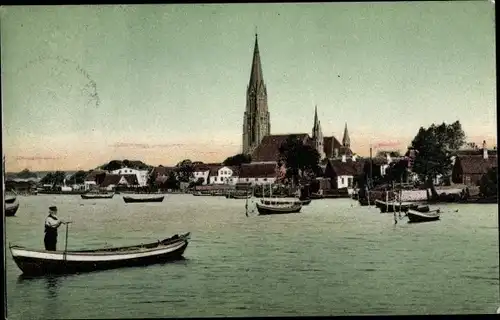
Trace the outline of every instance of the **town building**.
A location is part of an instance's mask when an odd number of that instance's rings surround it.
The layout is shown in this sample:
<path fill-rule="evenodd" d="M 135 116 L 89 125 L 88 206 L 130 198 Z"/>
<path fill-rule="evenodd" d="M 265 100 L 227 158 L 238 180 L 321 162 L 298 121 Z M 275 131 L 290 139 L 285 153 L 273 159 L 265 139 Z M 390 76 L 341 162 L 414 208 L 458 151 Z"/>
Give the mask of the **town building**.
<path fill-rule="evenodd" d="M 464 184 L 468 186 L 474 186 L 478 185 L 481 178 L 491 169 L 498 166 L 496 153 L 491 155 L 484 140 L 483 142 L 482 154 L 459 154 L 455 156 L 452 171 L 452 182 L 458 184 Z"/>
<path fill-rule="evenodd" d="M 142 187 L 147 186 L 149 171 L 147 170 L 139 170 L 126 167 L 123 168 L 111 171 L 110 173 L 116 175 L 129 175 L 131 174 L 136 175 L 139 186 Z"/>
<path fill-rule="evenodd" d="M 266 162 L 254 162 L 247 164 L 241 164 L 240 172 L 238 180 L 238 184 L 249 184 L 256 185 L 267 184 L 271 184 L 275 182 L 279 176 L 280 172 L 276 161 L 270 161 Z"/>
<path fill-rule="evenodd" d="M 230 166 L 219 166 L 210 168 L 209 177 L 209 184 L 219 185 L 226 184 L 232 185 L 236 185 L 238 181 L 238 168 Z"/>

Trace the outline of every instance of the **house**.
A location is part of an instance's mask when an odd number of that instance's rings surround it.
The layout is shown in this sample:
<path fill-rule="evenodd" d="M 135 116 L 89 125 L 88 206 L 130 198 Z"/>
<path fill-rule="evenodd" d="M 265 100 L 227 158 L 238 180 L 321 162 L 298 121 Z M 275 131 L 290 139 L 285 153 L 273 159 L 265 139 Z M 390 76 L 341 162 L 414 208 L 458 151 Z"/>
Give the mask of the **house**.
<path fill-rule="evenodd" d="M 209 176 L 209 184 L 226 184 L 235 185 L 238 181 L 238 167 L 222 166 L 214 166 L 210 169 Z"/>
<path fill-rule="evenodd" d="M 207 185 L 209 182 L 210 167 L 208 165 L 204 164 L 197 164 L 199 165 L 194 165 L 193 172 L 193 179 L 195 182 L 201 179 L 203 180 L 202 185 Z"/>
<path fill-rule="evenodd" d="M 473 186 L 477 185 L 482 177 L 491 169 L 498 166 L 497 163 L 497 155 L 490 155 L 485 147 L 482 155 L 460 155 L 456 156 L 452 170 L 452 182 L 458 184 L 464 184 L 469 186 Z"/>
<path fill-rule="evenodd" d="M 247 164 L 242 164 L 240 171 L 238 180 L 238 184 L 249 183 L 254 184 L 270 184 L 274 183 L 277 179 L 279 174 L 279 170 L 276 161 L 270 161 L 268 162 L 254 162 Z"/>
<path fill-rule="evenodd" d="M 155 167 L 150 171 L 149 176 L 154 177 L 155 181 L 154 179 L 155 184 L 160 185 L 164 184 L 165 182 L 168 178 L 171 173 L 177 174 L 177 168 L 175 167 L 167 166 L 163 166 L 159 165 L 161 166 Z"/>
<path fill-rule="evenodd" d="M 100 182 L 100 187 L 110 191 L 113 190 L 118 187 L 136 187 L 140 186 L 138 181 L 137 179 L 137 175 L 132 173 L 133 174 L 107 174 L 102 182 L 101 184 Z"/>
<path fill-rule="evenodd" d="M 106 171 L 100 170 L 94 170 L 87 174 L 87 175 L 84 180 L 84 190 L 89 190 L 93 188 L 97 187 L 98 183 L 97 184 L 97 179 L 99 175 L 104 176 L 106 173 Z"/>
<path fill-rule="evenodd" d="M 352 159 L 348 159 L 344 158 L 340 160 L 336 159 L 328 159 L 325 170 L 325 177 L 330 179 L 331 187 L 332 189 L 351 188 L 354 186 L 354 178 L 359 175 L 363 173 L 364 167 L 364 161 L 353 161 Z"/>
<path fill-rule="evenodd" d="M 132 175 L 130 174 L 136 175 L 138 184 L 142 187 L 147 186 L 149 171 L 147 170 L 139 170 L 126 167 L 120 169 L 114 170 L 110 172 L 111 174 L 124 175 Z"/>

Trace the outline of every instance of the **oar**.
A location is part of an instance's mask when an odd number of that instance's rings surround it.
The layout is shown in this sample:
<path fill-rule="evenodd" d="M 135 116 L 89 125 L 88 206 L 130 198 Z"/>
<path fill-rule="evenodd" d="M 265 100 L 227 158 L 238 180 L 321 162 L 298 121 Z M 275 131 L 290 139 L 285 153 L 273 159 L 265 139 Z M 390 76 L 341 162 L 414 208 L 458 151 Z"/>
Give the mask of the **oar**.
<path fill-rule="evenodd" d="M 63 256 L 63 259 L 65 262 L 67 253 L 68 235 L 68 228 L 70 223 L 73 223 L 70 221 L 66 222 L 62 222 L 65 224 L 66 224 L 66 229 L 65 244 L 65 248 Z"/>

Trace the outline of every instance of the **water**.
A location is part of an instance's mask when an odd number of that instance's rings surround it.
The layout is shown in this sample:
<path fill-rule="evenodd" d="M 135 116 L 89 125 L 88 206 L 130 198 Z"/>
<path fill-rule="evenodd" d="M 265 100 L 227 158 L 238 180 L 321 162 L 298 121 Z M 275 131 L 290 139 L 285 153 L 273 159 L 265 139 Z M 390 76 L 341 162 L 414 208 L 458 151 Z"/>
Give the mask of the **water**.
<path fill-rule="evenodd" d="M 395 226 L 392 214 L 380 214 L 374 207 L 359 207 L 350 199 L 318 200 L 303 208 L 300 214 L 245 217 L 244 200 L 184 195 L 168 195 L 163 203 L 125 204 L 119 194 L 110 200 L 83 200 L 78 196 L 39 195 L 31 197 L 20 197 L 20 207 L 16 217 L 6 218 L 6 241 L 32 248 L 43 248 L 43 225 L 49 205 L 58 205 L 60 218 L 75 222 L 70 225 L 68 248 L 75 249 L 134 244 L 152 241 L 188 231 L 192 231 L 192 239 L 185 253 L 186 260 L 164 265 L 112 270 L 71 276 L 23 279 L 9 252 L 6 253 L 8 319 L 162 317 L 221 316 L 397 314 L 461 314 L 494 313 L 499 305 L 498 205 L 443 205 L 442 221 L 419 224 L 408 224 L 403 219 Z M 58 248 L 64 248 L 64 226 L 60 228 Z"/>

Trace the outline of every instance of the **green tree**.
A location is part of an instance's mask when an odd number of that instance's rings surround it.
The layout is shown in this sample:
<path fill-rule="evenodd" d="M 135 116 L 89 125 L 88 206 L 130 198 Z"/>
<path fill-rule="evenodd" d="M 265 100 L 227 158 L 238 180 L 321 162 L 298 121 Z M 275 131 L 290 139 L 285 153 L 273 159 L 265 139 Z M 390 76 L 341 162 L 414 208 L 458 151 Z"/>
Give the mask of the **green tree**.
<path fill-rule="evenodd" d="M 109 163 L 102 166 L 102 169 L 108 171 L 112 171 L 120 169 L 124 166 L 123 165 L 122 161 L 118 160 L 113 160 L 109 162 Z"/>
<path fill-rule="evenodd" d="M 384 151 L 382 150 L 377 152 L 376 157 L 386 157 L 386 154 L 389 154 L 391 158 L 392 157 L 401 157 L 401 152 L 398 150 L 388 151 Z"/>
<path fill-rule="evenodd" d="M 41 180 L 40 182 L 43 184 L 50 184 L 54 186 L 58 185 L 62 185 L 66 176 L 65 172 L 61 171 L 57 171 L 55 172 L 50 172 L 45 175 Z"/>
<path fill-rule="evenodd" d="M 178 173 L 178 180 L 181 182 L 188 182 L 193 178 L 194 166 L 191 160 L 189 159 L 185 159 L 177 164 L 176 166 Z"/>
<path fill-rule="evenodd" d="M 32 173 L 29 169 L 25 169 L 23 170 L 17 174 L 16 175 L 18 178 L 23 179 L 37 178 L 37 174 L 33 172 Z"/>
<path fill-rule="evenodd" d="M 247 154 L 244 154 L 240 153 L 242 154 L 237 154 L 233 156 L 229 157 L 224 160 L 223 165 L 228 166 L 240 166 L 245 163 L 250 163 L 251 161 L 251 155 Z"/>
<path fill-rule="evenodd" d="M 430 188 L 432 198 L 437 200 L 438 196 L 433 181 L 439 175 L 448 175 L 452 167 L 451 155 L 454 150 L 458 150 L 465 142 L 465 134 L 459 121 L 457 121 L 450 125 L 443 123 L 437 126 L 433 124 L 427 129 L 421 127 L 411 143 L 411 147 L 415 150 L 416 155 L 413 164 L 413 171 L 416 173 L 425 181 L 427 188 Z"/>
<path fill-rule="evenodd" d="M 83 184 L 85 180 L 85 178 L 88 174 L 90 172 L 86 171 L 80 170 L 75 173 L 68 179 L 68 183 L 74 184 L 72 183 L 79 184 Z"/>
<path fill-rule="evenodd" d="M 180 189 L 180 182 L 177 178 L 175 172 L 170 172 L 166 181 L 165 180 L 165 185 L 167 189 L 171 189 L 176 190 Z"/>
<path fill-rule="evenodd" d="M 498 171 L 497 166 L 493 168 L 489 169 L 487 173 L 480 179 L 479 186 L 480 192 L 484 197 L 488 197 L 495 196 L 498 194 L 498 177 L 497 175 Z"/>
<path fill-rule="evenodd" d="M 286 167 L 286 177 L 295 183 L 298 183 L 300 178 L 307 178 L 311 180 L 320 173 L 320 169 L 319 164 L 320 156 L 316 149 L 309 145 L 305 144 L 294 135 L 291 135 L 279 148 L 280 159 L 277 159 L 279 163 L 284 162 Z"/>
<path fill-rule="evenodd" d="M 384 180 L 388 182 L 395 182 L 399 183 L 402 179 L 402 181 L 406 181 L 407 180 L 409 175 L 408 168 L 408 160 L 404 160 L 397 161 L 390 163 L 388 168 L 386 170 L 385 177 L 384 175 Z"/>

